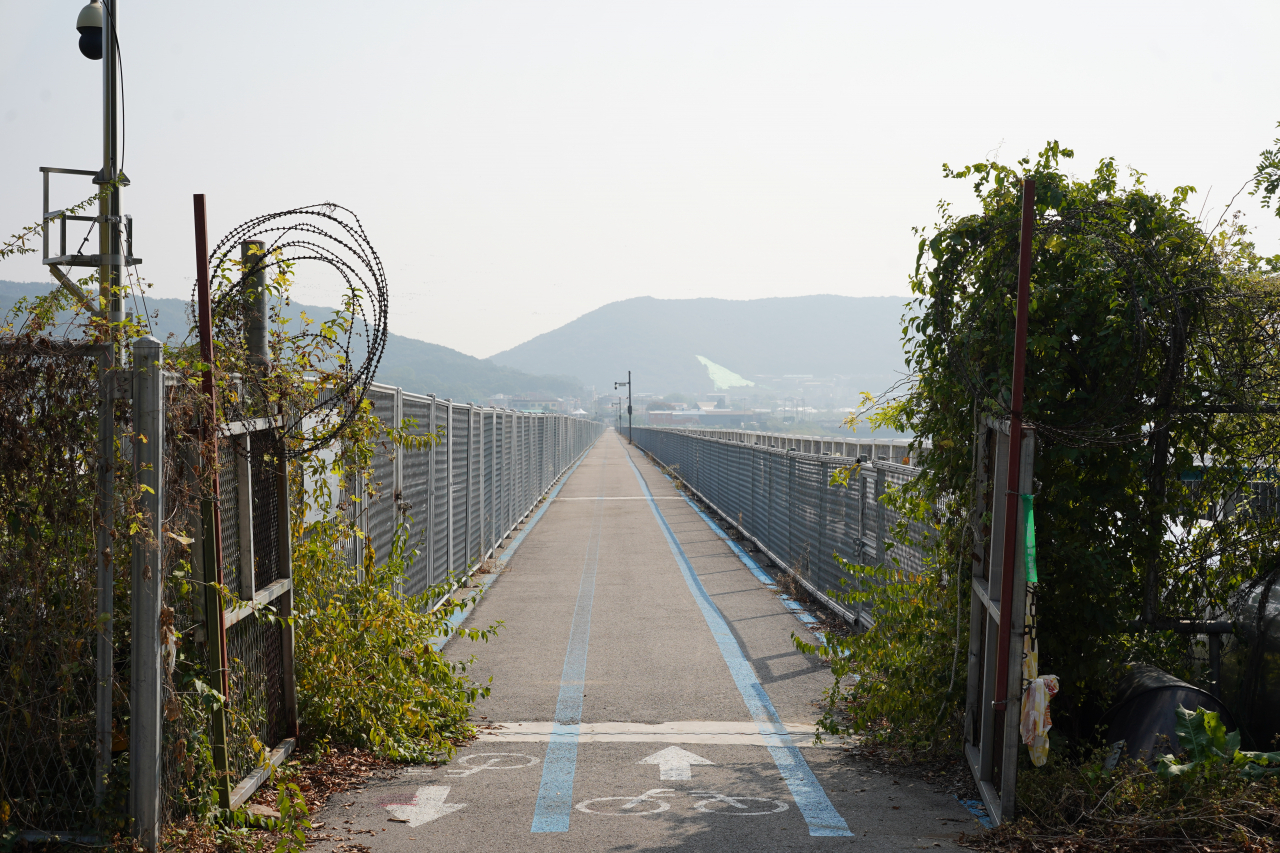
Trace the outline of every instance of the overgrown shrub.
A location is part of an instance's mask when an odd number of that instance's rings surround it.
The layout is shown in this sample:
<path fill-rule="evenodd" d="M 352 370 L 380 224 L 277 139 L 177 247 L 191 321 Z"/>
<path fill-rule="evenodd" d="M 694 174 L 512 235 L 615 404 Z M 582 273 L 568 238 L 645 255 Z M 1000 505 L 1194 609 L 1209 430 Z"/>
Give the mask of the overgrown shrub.
<path fill-rule="evenodd" d="M 888 561 L 882 566 L 858 565 L 836 556 L 848 576 L 834 596 L 843 603 L 863 608 L 874 614 L 875 626 L 860 634 L 826 635 L 818 645 L 792 635 L 798 649 L 830 659 L 834 682 L 828 690 L 819 729 L 835 736 L 859 735 L 874 743 L 899 749 L 908 758 L 949 751 L 958 747 L 964 695 L 965 665 L 961 652 L 968 642 L 968 612 L 958 599 L 964 592 L 955 574 L 936 565 L 948 551 L 934 542 L 926 544 L 926 571 L 917 574 L 900 568 L 889 542 L 886 554 Z M 884 497 L 901 515 L 894 536 L 905 543 L 908 520 L 926 520 L 931 514 L 922 502 L 899 490 L 892 490 Z"/>
<path fill-rule="evenodd" d="M 345 451 L 331 462 L 318 456 L 300 461 L 293 481 L 313 483 L 293 512 L 296 646 L 300 722 L 309 736 L 367 748 L 395 760 L 423 762 L 453 756 L 454 742 L 471 734 L 468 716 L 476 699 L 489 691 L 466 677 L 467 663 L 448 660 L 430 644 L 450 632 L 449 620 L 464 604 L 449 598 L 434 611 L 431 606 L 449 592 L 448 584 L 431 587 L 415 597 L 401 595 L 414 553 L 406 551 L 403 524 L 392 552 L 381 562 L 370 552 L 360 568 L 347 559 L 350 541 L 361 534 L 350 526 L 348 506 L 339 506 L 323 474 L 334 473 L 347 482 L 358 481 L 376 443 L 400 443 L 415 440 L 394 429 L 389 432 L 368 412 L 354 424 Z M 495 628 L 462 630 L 462 635 L 471 640 L 486 640 Z M 317 515 L 323 519 L 308 526 L 304 518 Z M 355 502 L 371 497 L 354 495 Z"/>
<path fill-rule="evenodd" d="M 911 376 L 902 394 L 882 400 L 871 422 L 932 440 L 920 474 L 888 499 L 932 514 L 934 552 L 920 577 L 908 577 L 892 565 L 857 569 L 873 582 L 856 594 L 873 608 L 877 627 L 830 650 L 837 679 L 827 720 L 833 730 L 867 732 L 909 746 L 957 741 L 957 705 L 964 693 L 964 666 L 954 666 L 967 627 L 972 541 L 983 520 L 973 516 L 973 436 L 978 418 L 1009 415 L 1023 177 L 1035 178 L 1036 231 L 1034 236 L 1024 418 L 1037 432 L 1035 464 L 1040 670 L 1058 675 L 1062 692 L 1054 701 L 1055 732 L 1087 737 L 1124 661 L 1138 659 L 1195 680 L 1196 637 L 1170 630 L 1173 620 L 1223 618 L 1237 589 L 1274 576 L 1277 517 L 1253 510 L 1247 498 L 1250 479 L 1276 467 L 1276 414 L 1256 405 L 1280 397 L 1274 356 L 1280 293 L 1238 221 L 1213 230 L 1185 208 L 1190 186 L 1166 195 L 1153 191 L 1136 170 L 1124 182 L 1113 160 L 1106 159 L 1086 178 L 1071 177 L 1059 164 L 1073 153 L 1055 143 L 1013 167 L 990 161 L 945 173 L 952 178 L 973 180 L 979 211 L 962 217 L 942 203 L 936 226 L 919 230 L 919 251 L 903 333 Z"/>

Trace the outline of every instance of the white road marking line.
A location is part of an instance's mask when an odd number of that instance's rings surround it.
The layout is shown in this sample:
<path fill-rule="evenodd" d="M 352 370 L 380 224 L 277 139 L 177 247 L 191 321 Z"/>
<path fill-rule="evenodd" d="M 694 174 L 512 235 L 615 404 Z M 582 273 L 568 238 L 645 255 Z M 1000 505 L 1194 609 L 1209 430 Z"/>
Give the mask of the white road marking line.
<path fill-rule="evenodd" d="M 385 808 L 399 821 L 407 822 L 410 827 L 416 827 L 463 808 L 467 805 L 460 803 L 446 804 L 445 802 L 451 787 L 433 785 L 420 787 L 412 803 L 404 804 L 385 804 Z"/>
<path fill-rule="evenodd" d="M 558 497 L 554 500 L 563 501 L 589 501 L 604 500 L 608 501 L 619 500 L 627 500 L 646 501 L 649 499 L 644 496 L 605 496 L 601 497 Z M 681 497 L 662 496 L 654 498 L 657 500 L 684 500 Z"/>
<path fill-rule="evenodd" d="M 642 764 L 658 764 L 660 772 L 660 781 L 691 781 L 691 765 L 713 765 L 713 762 L 675 746 L 671 746 L 636 762 Z"/>
<path fill-rule="evenodd" d="M 773 738 L 761 733 L 759 724 L 752 722 L 683 721 L 655 724 L 608 722 L 579 724 L 578 742 L 596 743 L 709 744 L 766 746 L 772 743 Z M 478 731 L 478 740 L 485 742 L 520 743 L 543 743 L 552 740 L 553 722 L 527 721 L 512 723 L 495 723 Z M 799 747 L 841 748 L 846 744 L 837 740 L 814 745 L 815 725 L 802 723 L 782 723 L 776 734 L 790 735 Z"/>

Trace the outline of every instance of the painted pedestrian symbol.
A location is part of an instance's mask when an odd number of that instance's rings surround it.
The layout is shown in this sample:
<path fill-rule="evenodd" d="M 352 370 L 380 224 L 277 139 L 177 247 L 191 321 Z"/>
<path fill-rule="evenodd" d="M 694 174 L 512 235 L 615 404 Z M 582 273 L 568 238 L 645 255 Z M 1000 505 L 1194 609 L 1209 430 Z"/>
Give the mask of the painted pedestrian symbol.
<path fill-rule="evenodd" d="M 666 793 L 675 793 L 673 789 L 652 789 L 636 797 L 619 796 L 590 799 L 576 805 L 577 809 L 585 813 L 602 815 L 619 816 L 654 814 L 663 812 L 671 807 L 666 800 L 658 798 L 654 795 Z"/>
<path fill-rule="evenodd" d="M 700 796 L 705 798 L 694 804 L 693 808 L 701 812 L 717 814 L 726 814 L 738 816 L 749 816 L 779 813 L 788 809 L 788 804 L 782 801 L 758 797 L 729 796 L 712 791 L 690 791 L 690 796 Z"/>
<path fill-rule="evenodd" d="M 455 766 L 446 771 L 446 775 L 457 778 L 469 776 L 487 770 L 498 770 L 519 769 L 537 764 L 539 759 L 535 757 L 522 754 L 510 753 L 479 753 L 468 755 L 458 759 Z M 487 759 L 481 763 L 479 759 Z"/>
<path fill-rule="evenodd" d="M 383 804 L 395 819 L 407 823 L 411 827 L 416 827 L 463 808 L 467 805 L 459 803 L 448 804 L 444 802 L 450 791 L 450 786 L 431 785 L 420 787 L 411 803 Z"/>
<path fill-rule="evenodd" d="M 695 754 L 675 746 L 671 746 L 641 760 L 639 764 L 659 764 L 660 773 L 659 777 L 660 781 L 691 781 L 691 765 L 712 765 L 712 762 Z"/>

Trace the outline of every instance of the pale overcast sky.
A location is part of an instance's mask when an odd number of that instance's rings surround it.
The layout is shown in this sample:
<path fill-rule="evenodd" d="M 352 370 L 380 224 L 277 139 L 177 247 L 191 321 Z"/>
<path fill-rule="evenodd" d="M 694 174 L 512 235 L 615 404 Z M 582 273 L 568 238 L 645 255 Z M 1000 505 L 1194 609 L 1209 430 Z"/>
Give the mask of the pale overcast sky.
<path fill-rule="evenodd" d="M 1073 170 L 1084 175 L 1104 154 L 1146 171 L 1156 189 L 1194 183 L 1218 211 L 1250 174 L 1280 121 L 1280 2 L 752 2 L 748 0 L 467 2 L 284 2 L 120 0 L 120 25 L 128 123 L 125 208 L 135 218 L 135 247 L 159 296 L 188 296 L 194 273 L 190 194 L 208 194 L 213 239 L 250 216 L 313 202 L 338 201 L 359 213 L 390 274 L 392 330 L 486 357 L 610 302 L 635 296 L 749 298 L 820 293 L 863 295 L 905 294 L 915 252 L 910 226 L 931 223 L 938 198 L 966 199 L 968 189 L 940 177 L 940 163 L 969 163 L 999 152 L 1009 162 L 1055 138 L 1078 151 Z M 100 64 L 80 57 L 74 25 L 81 0 L 0 0 L 0 235 L 39 218 L 39 165 L 97 169 L 100 164 Z M 1280 223 L 1242 197 L 1264 250 L 1280 252 Z M 45 279 L 40 263 L 21 259 L 0 264 L 0 279 Z M 334 291 L 304 269 L 300 301 L 327 302 Z M 91 188 L 69 181 L 55 192 L 54 205 L 82 199 Z"/>

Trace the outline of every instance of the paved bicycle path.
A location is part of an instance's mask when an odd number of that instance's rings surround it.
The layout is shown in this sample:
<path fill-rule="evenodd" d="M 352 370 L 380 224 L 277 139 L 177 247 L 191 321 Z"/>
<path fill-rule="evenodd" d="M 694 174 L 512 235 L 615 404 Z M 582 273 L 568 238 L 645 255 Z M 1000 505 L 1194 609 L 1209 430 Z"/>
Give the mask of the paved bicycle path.
<path fill-rule="evenodd" d="M 333 803 L 317 817 L 340 839 L 316 844 L 317 850 L 620 851 L 704 851 L 846 849 L 890 850 L 947 847 L 960 830 L 973 831 L 978 825 L 953 797 L 894 780 L 851 762 L 839 747 L 812 747 L 810 735 L 830 673 L 818 661 L 795 651 L 790 634 L 804 629 L 650 462 L 610 430 L 569 475 L 466 623 L 472 627 L 504 622 L 496 638 L 485 644 L 450 641 L 445 653 L 457 660 L 476 655 L 472 675 L 482 683 L 492 676 L 492 693 L 474 711 L 483 733 L 444 768 L 414 768 Z"/>

